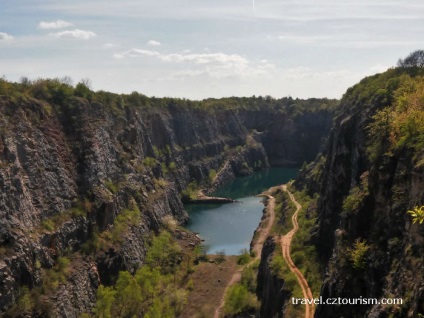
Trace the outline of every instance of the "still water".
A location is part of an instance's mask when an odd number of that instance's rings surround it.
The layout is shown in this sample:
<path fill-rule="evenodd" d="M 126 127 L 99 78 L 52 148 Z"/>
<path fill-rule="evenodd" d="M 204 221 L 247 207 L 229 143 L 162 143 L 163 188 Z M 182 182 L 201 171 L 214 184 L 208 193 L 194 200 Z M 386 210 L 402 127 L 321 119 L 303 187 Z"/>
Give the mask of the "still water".
<path fill-rule="evenodd" d="M 254 231 L 257 227 L 261 219 L 264 206 L 260 197 L 254 196 L 273 186 L 285 183 L 295 178 L 299 169 L 286 167 L 274 167 L 253 174 L 249 176 L 238 178 L 222 187 L 211 195 L 232 198 L 241 202 L 239 203 L 186 205 L 185 207 L 189 214 L 190 218 L 186 226 L 189 230 L 199 233 L 201 237 L 205 240 L 204 245 L 207 253 L 213 254 L 222 250 L 228 255 L 239 255 L 243 249 L 249 249 L 250 244 Z"/>

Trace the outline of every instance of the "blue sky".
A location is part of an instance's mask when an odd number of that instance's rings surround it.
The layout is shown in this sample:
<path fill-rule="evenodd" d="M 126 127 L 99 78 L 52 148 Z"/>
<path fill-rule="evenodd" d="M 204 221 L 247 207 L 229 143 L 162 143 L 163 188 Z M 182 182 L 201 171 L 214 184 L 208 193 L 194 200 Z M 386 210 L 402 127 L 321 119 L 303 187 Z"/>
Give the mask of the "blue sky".
<path fill-rule="evenodd" d="M 417 49 L 424 49 L 424 3 L 420 0 L 375 0 L 370 4 L 368 0 L 213 0 L 67 0 L 0 0 L 0 76 L 4 75 L 9 80 L 18 81 L 23 75 L 29 78 L 70 76 L 75 83 L 84 78 L 90 79 L 94 90 L 102 89 L 119 93 L 138 91 L 149 96 L 166 96 L 199 99 L 210 97 L 268 95 L 278 98 L 288 96 L 303 98 L 314 97 L 340 98 L 346 89 L 365 76 L 380 72 L 396 64 L 397 59 Z"/>

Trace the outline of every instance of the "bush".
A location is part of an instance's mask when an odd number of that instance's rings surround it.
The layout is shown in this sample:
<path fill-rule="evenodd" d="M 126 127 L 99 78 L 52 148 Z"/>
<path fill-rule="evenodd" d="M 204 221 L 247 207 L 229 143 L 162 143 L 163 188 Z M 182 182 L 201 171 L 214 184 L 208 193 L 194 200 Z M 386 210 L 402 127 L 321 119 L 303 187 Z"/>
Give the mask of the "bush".
<path fill-rule="evenodd" d="M 243 270 L 241 278 L 241 284 L 245 286 L 246 286 L 249 291 L 250 292 L 255 293 L 257 284 L 257 267 L 252 266 L 248 266 Z"/>
<path fill-rule="evenodd" d="M 175 162 L 171 162 L 169 165 L 169 169 L 171 172 L 175 172 L 177 168 L 177 166 Z"/>
<path fill-rule="evenodd" d="M 165 162 L 163 162 L 162 161 L 161 166 L 162 175 L 164 175 L 168 174 L 168 169 Z"/>
<path fill-rule="evenodd" d="M 224 262 L 226 259 L 226 255 L 224 250 L 222 250 L 217 252 L 217 257 L 215 258 L 215 262 L 220 263 Z"/>
<path fill-rule="evenodd" d="M 151 168 L 155 166 L 156 164 L 156 159 L 151 157 L 147 157 L 143 159 L 143 165 L 145 165 L 147 167 Z"/>
<path fill-rule="evenodd" d="M 57 288 L 60 283 L 65 283 L 70 270 L 69 266 L 71 261 L 65 257 L 59 257 L 55 265 L 52 269 L 45 270 L 43 274 L 43 284 L 42 288 L 44 293 L 53 291 Z"/>
<path fill-rule="evenodd" d="M 111 180 L 107 180 L 106 182 L 105 180 L 105 187 L 113 194 L 117 193 L 118 191 L 118 186 L 114 184 Z"/>
<path fill-rule="evenodd" d="M 251 259 L 250 254 L 245 248 L 243 251 L 242 249 L 242 254 L 237 257 L 237 264 L 241 265 L 245 265 L 245 264 L 249 263 L 250 259 Z"/>
<path fill-rule="evenodd" d="M 353 248 L 349 249 L 348 248 L 349 259 L 351 260 L 353 268 L 358 269 L 362 269 L 366 266 L 367 256 L 367 252 L 370 248 L 371 247 L 367 245 L 365 240 L 362 240 L 358 238 L 355 242 Z"/>
<path fill-rule="evenodd" d="M 48 231 L 54 231 L 55 227 L 55 225 L 53 221 L 54 220 L 49 219 L 42 221 L 42 227 Z"/>
<path fill-rule="evenodd" d="M 227 294 L 225 302 L 224 309 L 225 313 L 231 315 L 235 315 L 247 310 L 256 308 L 258 303 L 255 295 L 249 292 L 246 286 L 238 284 L 235 284 L 230 287 Z"/>
<path fill-rule="evenodd" d="M 217 174 L 215 170 L 213 169 L 209 171 L 208 180 L 209 178 L 209 183 L 213 184 L 211 183 L 213 183 L 215 179 Z"/>
<path fill-rule="evenodd" d="M 189 183 L 186 189 L 181 192 L 181 197 L 182 201 L 186 201 L 193 200 L 197 198 L 198 188 L 198 186 L 196 182 L 194 181 L 190 183 Z"/>

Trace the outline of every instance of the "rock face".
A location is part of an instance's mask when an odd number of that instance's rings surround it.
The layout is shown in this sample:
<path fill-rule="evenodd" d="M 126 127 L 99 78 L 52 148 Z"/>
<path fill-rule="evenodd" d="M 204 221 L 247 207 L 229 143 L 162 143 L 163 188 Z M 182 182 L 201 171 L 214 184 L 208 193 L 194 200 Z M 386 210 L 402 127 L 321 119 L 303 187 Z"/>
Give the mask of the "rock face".
<path fill-rule="evenodd" d="M 260 313 L 261 317 L 283 317 L 283 306 L 285 302 L 290 296 L 290 292 L 284 288 L 284 281 L 271 271 L 270 264 L 272 256 L 276 248 L 280 248 L 278 243 L 273 241 L 272 237 L 268 237 L 264 244 L 262 251 L 260 263 L 258 270 L 258 279 L 257 294 L 261 302 Z"/>
<path fill-rule="evenodd" d="M 334 297 L 357 298 L 403 298 L 403 305 L 378 305 L 318 306 L 315 317 L 416 317 L 424 311 L 424 227 L 413 223 L 406 211 L 417 205 L 423 205 L 424 177 L 424 167 L 416 163 L 422 158 L 422 152 L 405 147 L 384 154 L 371 161 L 368 148 L 370 144 L 369 125 L 373 120 L 372 116 L 390 104 L 390 98 L 382 102 L 380 97 L 383 89 L 395 91 L 402 75 L 395 70 L 366 79 L 359 85 L 349 90 L 341 101 L 342 112 L 336 119 L 325 149 L 314 164 L 305 169 L 296 184 L 298 188 L 306 187 L 310 194 L 317 193 L 319 197 L 317 210 L 318 214 L 317 229 L 315 236 L 315 243 L 323 264 L 327 269 L 321 295 L 324 299 Z M 360 251 L 355 244 L 358 239 L 369 248 L 363 254 L 361 267 L 352 260 L 352 251 Z M 385 147 L 387 140 L 381 139 L 381 147 Z"/>
<path fill-rule="evenodd" d="M 20 287 L 26 285 L 29 289 L 40 288 L 45 285 L 50 273 L 57 271 L 59 257 L 70 259 L 70 269 L 66 279 L 42 296 L 48 305 L 44 310 L 54 316 L 76 317 L 93 306 L 98 285 L 111 283 L 120 269 L 133 271 L 143 263 L 146 251 L 145 238 L 153 231 L 157 231 L 165 218 L 171 216 L 181 223 L 188 219 L 178 194 L 192 182 L 205 185 L 213 168 L 217 173 L 216 186 L 232 178 L 269 166 L 269 162 L 299 164 L 315 155 L 330 127 L 332 111 L 318 111 L 318 120 L 311 122 L 314 116 L 307 110 L 298 114 L 279 112 L 271 107 L 255 111 L 241 107 L 210 110 L 193 106 L 175 104 L 173 100 L 163 101 L 164 105 L 147 108 L 139 107 L 73 97 L 54 104 L 30 98 L 0 96 L 0 313 L 18 301 Z M 129 210 L 140 211 L 129 221 L 120 221 L 119 216 Z M 100 245 L 98 236 L 109 230 L 108 241 L 103 236 Z M 121 222 L 123 231 L 118 233 L 116 222 Z M 308 138 L 314 138 L 315 144 L 304 144 Z"/>

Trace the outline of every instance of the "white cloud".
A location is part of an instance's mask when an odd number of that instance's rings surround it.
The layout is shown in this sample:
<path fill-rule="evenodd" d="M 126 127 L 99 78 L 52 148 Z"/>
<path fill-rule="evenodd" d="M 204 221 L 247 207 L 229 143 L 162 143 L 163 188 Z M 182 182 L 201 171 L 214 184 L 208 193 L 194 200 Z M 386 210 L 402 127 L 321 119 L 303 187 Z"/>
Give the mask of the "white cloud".
<path fill-rule="evenodd" d="M 3 41 L 12 40 L 14 37 L 6 33 L 2 32 L 0 32 L 0 41 Z"/>
<path fill-rule="evenodd" d="M 112 43 L 105 43 L 104 45 L 103 43 L 103 48 L 107 48 L 107 49 L 115 47 L 116 45 Z"/>
<path fill-rule="evenodd" d="M 58 38 L 71 38 L 78 39 L 87 40 L 96 36 L 96 34 L 94 32 L 77 29 L 73 29 L 75 30 L 69 30 L 55 33 L 51 33 L 50 35 Z"/>
<path fill-rule="evenodd" d="M 149 57 L 156 56 L 160 56 L 160 54 L 159 52 L 141 49 L 137 49 L 135 48 L 124 52 L 114 54 L 113 57 L 117 59 L 121 59 L 129 57 L 141 57 L 145 56 Z"/>
<path fill-rule="evenodd" d="M 165 62 L 172 62 L 176 63 L 187 62 L 192 62 L 196 64 L 210 64 L 214 63 L 223 64 L 233 63 L 242 64 L 246 64 L 249 62 L 245 58 L 239 55 L 235 54 L 214 53 L 194 54 L 183 54 L 179 53 L 165 54 L 155 51 L 134 48 L 124 52 L 114 54 L 114 57 L 119 59 L 129 57 L 141 57 L 145 56 L 150 57 L 156 57 Z"/>
<path fill-rule="evenodd" d="M 151 40 L 147 42 L 147 45 L 152 46 L 160 46 L 161 44 L 159 41 Z"/>
<path fill-rule="evenodd" d="M 249 78 L 268 76 L 275 73 L 276 66 L 266 60 L 262 60 L 256 65 L 252 65 L 247 58 L 237 54 L 228 54 L 220 52 L 216 53 L 176 53 L 166 54 L 156 51 L 134 48 L 127 51 L 114 54 L 114 58 L 118 59 L 143 57 L 154 58 L 166 63 L 185 64 L 191 68 L 175 72 L 164 79 L 168 80 L 183 79 L 189 77 L 208 76 L 211 78 L 219 79 L 232 77 Z"/>
<path fill-rule="evenodd" d="M 49 22 L 41 21 L 38 26 L 41 29 L 58 29 L 68 27 L 73 25 L 72 23 L 62 20 L 57 20 Z"/>

